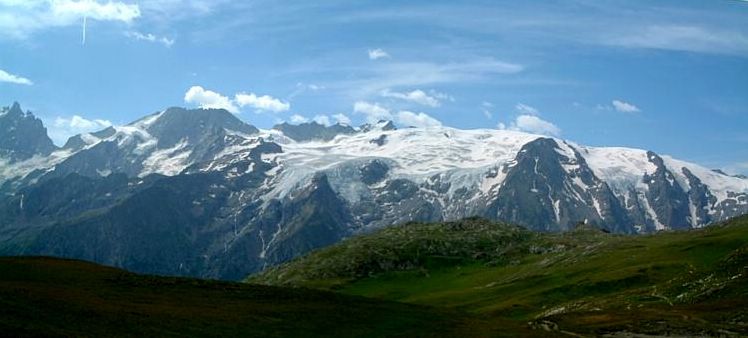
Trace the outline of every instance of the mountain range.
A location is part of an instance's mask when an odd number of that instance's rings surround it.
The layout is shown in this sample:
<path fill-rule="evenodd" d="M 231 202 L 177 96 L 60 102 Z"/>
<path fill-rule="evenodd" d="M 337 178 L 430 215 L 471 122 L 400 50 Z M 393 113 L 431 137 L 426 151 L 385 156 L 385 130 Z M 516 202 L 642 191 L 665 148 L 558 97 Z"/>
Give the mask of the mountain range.
<path fill-rule="evenodd" d="M 584 146 L 567 140 L 509 130 L 483 129 L 463 130 L 446 127 L 397 128 L 390 120 L 364 125 L 281 124 L 265 131 L 243 122 L 227 110 L 170 108 L 149 115 L 131 123 L 71 137 L 62 148 L 52 144 L 41 121 L 16 103 L 0 111 L 0 255 L 47 255 L 89 260 L 138 272 L 226 279 L 237 279 L 354 235 L 409 221 L 448 221 L 474 216 L 514 223 L 541 232 L 566 231 L 583 222 L 610 232 L 631 234 L 700 227 L 748 213 L 748 180 L 650 151 L 638 149 Z"/>

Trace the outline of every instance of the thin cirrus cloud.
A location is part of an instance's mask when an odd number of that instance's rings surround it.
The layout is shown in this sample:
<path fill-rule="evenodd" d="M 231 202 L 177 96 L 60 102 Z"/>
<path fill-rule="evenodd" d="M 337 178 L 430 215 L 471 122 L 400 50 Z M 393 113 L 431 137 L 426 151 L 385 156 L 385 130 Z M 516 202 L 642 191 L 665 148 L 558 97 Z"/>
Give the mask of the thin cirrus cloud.
<path fill-rule="evenodd" d="M 474 58 L 468 60 L 445 63 L 425 62 L 392 62 L 379 64 L 369 67 L 339 69 L 339 66 L 315 64 L 307 69 L 301 69 L 301 72 L 317 73 L 322 71 L 330 73 L 355 71 L 359 76 L 355 79 L 338 81 L 332 89 L 339 89 L 354 97 L 361 98 L 379 94 L 392 88 L 415 87 L 459 83 L 473 83 L 481 81 L 494 80 L 499 76 L 515 74 L 524 71 L 524 66 L 519 64 L 501 61 L 493 58 Z"/>
<path fill-rule="evenodd" d="M 1 69 L 0 70 L 0 82 L 1 82 L 24 85 L 33 85 L 33 82 L 27 78 L 20 76 L 12 74 Z"/>
<path fill-rule="evenodd" d="M 254 108 L 255 112 L 264 112 L 264 111 L 276 113 L 290 110 L 290 103 L 282 101 L 268 95 L 258 95 L 254 93 L 244 93 L 246 92 L 237 93 L 232 100 L 227 96 L 214 91 L 208 90 L 200 86 L 193 86 L 185 93 L 184 100 L 186 103 L 195 105 L 201 108 L 207 108 L 224 109 L 232 113 L 240 113 L 240 108 L 249 107 Z"/>
<path fill-rule="evenodd" d="M 172 46 L 176 40 L 168 38 L 164 36 L 157 36 L 151 33 L 143 33 L 135 31 L 128 31 L 124 32 L 125 36 L 137 41 L 144 41 L 154 43 L 159 43 L 168 48 Z"/>
<path fill-rule="evenodd" d="M 74 25 L 81 25 L 85 19 L 90 20 L 130 23 L 141 16 L 139 5 L 116 1 L 102 3 L 92 0 L 1 0 L 0 5 L 0 37 L 19 39 L 25 39 L 37 32 L 57 27 L 62 27 Z"/>
<path fill-rule="evenodd" d="M 623 33 L 619 36 L 608 39 L 606 43 L 612 45 L 630 48 L 672 50 L 705 53 L 714 53 L 748 55 L 748 35 L 735 31 L 695 25 L 681 25 L 672 24 L 668 25 L 652 25 L 640 28 L 634 31 Z"/>
<path fill-rule="evenodd" d="M 604 6 L 594 1 L 580 1 L 574 7 L 562 2 L 553 5 L 546 2 L 513 2 L 500 7 L 481 4 L 438 4 L 418 6 L 383 8 L 359 12 L 340 19 L 349 22 L 391 22 L 401 20 L 412 24 L 417 21 L 423 29 L 438 27 L 449 29 L 459 28 L 464 31 L 510 39 L 525 40 L 543 36 L 541 43 L 573 42 L 587 46 L 620 47 L 638 49 L 651 49 L 748 56 L 748 35 L 744 28 L 741 8 L 733 8 L 728 14 L 724 7 L 730 6 L 728 1 L 721 2 L 711 8 L 707 6 L 689 6 L 677 2 L 655 6 L 647 6 L 637 2 L 622 2 Z"/>
<path fill-rule="evenodd" d="M 481 111 L 486 118 L 486 119 L 490 119 L 489 120 L 493 118 L 493 113 L 492 111 L 494 106 L 491 102 L 485 101 L 484 100 L 481 104 Z"/>
<path fill-rule="evenodd" d="M 521 114 L 526 115 L 538 115 L 539 111 L 535 108 L 522 103 L 519 103 L 515 105 L 515 110 Z"/>

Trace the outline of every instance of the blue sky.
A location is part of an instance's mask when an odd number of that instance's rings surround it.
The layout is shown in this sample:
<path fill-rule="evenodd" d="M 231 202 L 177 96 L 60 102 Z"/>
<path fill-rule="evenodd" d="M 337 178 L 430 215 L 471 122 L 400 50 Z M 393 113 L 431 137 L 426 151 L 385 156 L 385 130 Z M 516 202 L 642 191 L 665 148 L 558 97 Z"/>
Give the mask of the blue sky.
<path fill-rule="evenodd" d="M 468 4 L 451 1 L 325 1 L 319 5 L 304 1 L 151 0 L 147 1 L 0 0 L 0 106 L 18 101 L 44 119 L 55 142 L 62 143 L 67 136 L 111 124 L 122 124 L 170 106 L 225 107 L 250 123 L 266 129 L 281 121 L 317 120 L 325 123 L 348 122 L 354 125 L 380 118 L 390 118 L 402 125 L 445 125 L 460 128 L 509 128 L 554 135 L 587 145 L 643 148 L 731 172 L 748 172 L 748 1 L 600 1 L 472 1 Z"/>

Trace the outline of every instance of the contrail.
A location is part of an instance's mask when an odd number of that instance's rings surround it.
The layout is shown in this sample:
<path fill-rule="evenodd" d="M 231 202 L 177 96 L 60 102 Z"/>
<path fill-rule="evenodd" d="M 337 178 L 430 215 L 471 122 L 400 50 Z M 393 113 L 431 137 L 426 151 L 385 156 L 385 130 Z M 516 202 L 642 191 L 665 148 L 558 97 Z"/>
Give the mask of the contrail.
<path fill-rule="evenodd" d="M 85 45 L 86 41 L 86 34 L 87 18 L 85 15 L 83 19 L 82 36 L 82 45 Z"/>

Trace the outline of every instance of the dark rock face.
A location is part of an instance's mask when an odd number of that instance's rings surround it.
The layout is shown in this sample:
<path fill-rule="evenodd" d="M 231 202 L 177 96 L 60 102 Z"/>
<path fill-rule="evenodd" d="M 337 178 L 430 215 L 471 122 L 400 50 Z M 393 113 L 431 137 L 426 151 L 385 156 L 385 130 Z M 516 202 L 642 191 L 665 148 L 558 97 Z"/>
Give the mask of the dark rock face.
<path fill-rule="evenodd" d="M 0 158 L 5 158 L 13 162 L 30 158 L 36 155 L 47 156 L 57 148 L 47 135 L 47 131 L 41 120 L 37 118 L 30 112 L 24 113 L 17 101 L 10 107 L 3 108 L 0 112 Z"/>
<path fill-rule="evenodd" d="M 89 144 L 83 140 L 83 135 L 76 135 L 69 138 L 66 143 L 62 148 L 75 151 L 82 149 Z M 116 130 L 111 126 L 96 132 L 90 133 L 90 137 L 91 136 L 98 140 L 102 140 L 110 137 L 116 134 Z"/>
<path fill-rule="evenodd" d="M 158 139 L 158 148 L 164 149 L 173 147 L 178 143 L 185 140 L 193 144 L 199 144 L 208 141 L 212 141 L 213 135 L 219 135 L 223 136 L 226 130 L 244 133 L 250 135 L 258 132 L 256 127 L 246 124 L 224 109 L 187 109 L 176 107 L 172 107 L 163 112 L 154 123 L 150 124 L 146 129 L 150 134 Z"/>
<path fill-rule="evenodd" d="M 703 184 L 699 178 L 694 175 L 686 168 L 682 168 L 683 174 L 688 178 L 688 183 L 691 188 L 688 193 L 688 197 L 692 205 L 692 210 L 691 214 L 688 218 L 689 224 L 706 224 L 711 222 L 712 218 L 707 211 L 710 206 L 716 204 L 717 200 L 715 196 L 712 195 L 707 186 Z"/>
<path fill-rule="evenodd" d="M 377 144 L 378 146 L 382 146 L 386 143 L 387 139 L 387 135 L 385 134 L 383 134 L 376 138 L 371 140 L 370 143 Z"/>
<path fill-rule="evenodd" d="M 360 170 L 361 174 L 361 179 L 364 184 L 371 185 L 380 182 L 385 178 L 389 170 L 389 166 L 381 160 L 373 160 L 368 163 L 362 166 Z"/>
<path fill-rule="evenodd" d="M 524 225 L 538 231 L 549 231 L 570 230 L 578 222 L 591 222 L 613 231 L 630 233 L 634 231 L 632 227 L 626 226 L 627 220 L 625 211 L 606 184 L 597 178 L 581 156 L 577 152 L 575 158 L 569 158 L 556 151 L 560 146 L 552 139 L 541 138 L 524 145 L 517 158 L 517 163 L 509 171 L 498 194 L 488 206 L 484 216 L 493 219 L 497 219 Z"/>
<path fill-rule="evenodd" d="M 367 132 L 376 129 L 383 131 L 388 131 L 397 130 L 397 128 L 394 123 L 393 121 L 385 120 L 381 120 L 374 124 L 367 123 L 363 125 L 360 127 L 360 131 L 365 132 Z"/>
<path fill-rule="evenodd" d="M 234 134 L 239 133 L 247 135 L 257 134 L 258 130 L 253 126 L 246 124 L 224 109 L 196 109 L 170 108 L 162 112 L 148 116 L 131 124 L 136 125 L 144 121 L 151 120 L 145 127 L 146 134 L 135 133 L 131 135 L 117 134 L 113 128 L 108 128 L 90 135 L 102 140 L 89 148 L 81 150 L 56 166 L 54 170 L 44 175 L 41 180 L 57 177 L 62 177 L 74 173 L 92 177 L 109 175 L 111 173 L 123 173 L 131 177 L 137 176 L 144 171 L 149 162 L 164 161 L 179 155 L 185 156 L 184 162 L 195 163 L 211 160 L 219 153 L 228 147 L 241 144 L 245 138 Z M 71 138 L 64 147 L 79 151 L 86 145 L 79 134 Z M 160 156 L 154 155 L 160 152 Z"/>
<path fill-rule="evenodd" d="M 650 205 L 654 210 L 660 223 L 669 225 L 674 228 L 687 228 L 691 226 L 689 221 L 690 215 L 688 204 L 689 198 L 687 194 L 676 180 L 672 172 L 668 170 L 663 161 L 658 155 L 651 151 L 647 153 L 648 160 L 655 165 L 657 169 L 654 173 L 644 175 L 644 182 L 648 187 L 646 197 Z"/>
<path fill-rule="evenodd" d="M 335 136 L 345 134 L 351 134 L 356 133 L 356 130 L 350 126 L 338 124 L 327 126 L 314 122 L 309 122 L 296 125 L 286 123 L 278 124 L 272 128 L 283 132 L 288 137 L 298 142 L 301 142 L 315 140 L 324 140 L 322 141 L 332 140 Z"/>

